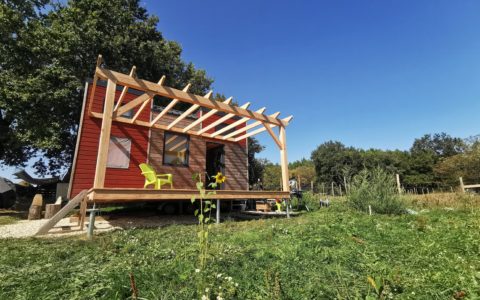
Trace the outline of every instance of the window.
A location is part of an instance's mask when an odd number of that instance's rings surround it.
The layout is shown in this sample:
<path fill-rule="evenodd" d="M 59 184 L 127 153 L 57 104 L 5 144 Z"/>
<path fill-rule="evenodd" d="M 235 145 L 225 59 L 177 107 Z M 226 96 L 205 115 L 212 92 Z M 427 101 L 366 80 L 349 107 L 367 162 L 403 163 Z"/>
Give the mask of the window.
<path fill-rule="evenodd" d="M 132 109 L 131 109 L 127 111 L 122 114 L 121 117 L 126 118 L 132 119 L 133 118 L 133 114 L 134 110 Z M 117 101 L 114 102 L 114 108 L 117 104 Z M 123 105 L 126 103 L 122 102 L 122 106 Z"/>
<path fill-rule="evenodd" d="M 117 168 L 128 169 L 129 165 L 130 158 L 131 144 L 131 140 L 127 138 L 115 137 L 111 136 L 109 144 L 107 163 L 107 167 L 112 168 Z"/>
<path fill-rule="evenodd" d="M 171 133 L 169 132 L 165 132 L 164 139 L 163 164 L 167 165 L 182 166 L 188 166 L 189 150 L 189 136 L 185 135 Z"/>

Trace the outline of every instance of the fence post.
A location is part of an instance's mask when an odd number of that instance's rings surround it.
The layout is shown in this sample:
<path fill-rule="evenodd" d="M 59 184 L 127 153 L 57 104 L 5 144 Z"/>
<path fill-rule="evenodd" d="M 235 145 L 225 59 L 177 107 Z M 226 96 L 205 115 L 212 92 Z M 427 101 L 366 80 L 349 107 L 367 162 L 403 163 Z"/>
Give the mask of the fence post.
<path fill-rule="evenodd" d="M 461 177 L 459 177 L 461 191 L 464 193 L 465 193 L 465 189 L 463 181 L 463 178 Z"/>
<path fill-rule="evenodd" d="M 400 178 L 399 174 L 396 174 L 396 178 L 398 193 L 401 194 L 402 192 L 400 180 Z"/>

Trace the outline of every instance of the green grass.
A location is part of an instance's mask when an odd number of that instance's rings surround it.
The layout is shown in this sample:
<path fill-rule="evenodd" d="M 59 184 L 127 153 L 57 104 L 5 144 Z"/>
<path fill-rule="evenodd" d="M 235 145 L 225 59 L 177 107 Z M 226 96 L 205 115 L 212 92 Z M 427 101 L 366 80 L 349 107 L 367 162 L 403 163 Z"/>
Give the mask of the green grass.
<path fill-rule="evenodd" d="M 448 211 L 440 208 L 418 215 L 386 216 L 375 215 L 370 217 L 347 208 L 344 203 L 337 203 L 328 209 L 324 209 L 295 218 L 223 223 L 212 231 L 212 259 L 208 271 L 210 279 L 219 273 L 232 277 L 237 284 L 236 299 L 362 299 L 376 294 L 366 279 L 370 276 L 383 283 L 386 295 L 394 299 L 452 299 L 456 292 L 465 291 L 465 299 L 478 299 L 480 295 L 480 209 Z M 87 241 L 82 238 L 0 240 L 0 299 L 124 299 L 131 296 L 129 273 L 134 273 L 140 297 L 148 299 L 198 299 L 194 278 L 197 253 L 195 226 L 178 226 L 159 229 L 138 229 L 114 232 L 96 237 L 94 241 Z"/>

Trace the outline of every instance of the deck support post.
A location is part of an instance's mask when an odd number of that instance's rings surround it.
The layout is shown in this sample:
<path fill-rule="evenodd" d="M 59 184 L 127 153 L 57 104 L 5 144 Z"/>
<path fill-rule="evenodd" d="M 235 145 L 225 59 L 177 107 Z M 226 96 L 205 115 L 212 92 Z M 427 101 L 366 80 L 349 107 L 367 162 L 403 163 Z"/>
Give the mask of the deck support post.
<path fill-rule="evenodd" d="M 113 80 L 109 79 L 108 80 L 106 91 L 106 96 L 104 105 L 103 116 L 100 135 L 97 159 L 94 182 L 94 188 L 103 188 L 104 186 L 105 177 L 108 154 L 108 150 L 109 146 L 111 129 L 114 105 L 114 101 L 116 88 L 116 84 Z"/>
<path fill-rule="evenodd" d="M 220 201 L 218 198 L 216 201 L 216 224 L 219 224 L 220 222 Z"/>
<path fill-rule="evenodd" d="M 90 212 L 89 219 L 88 234 L 87 232 L 88 239 L 92 239 L 93 235 L 95 219 L 95 214 L 97 211 L 95 203 L 94 202 L 93 208 L 90 210 L 88 211 Z"/>
<path fill-rule="evenodd" d="M 286 131 L 284 126 L 279 126 L 279 139 L 281 144 L 280 151 L 280 160 L 282 175 L 282 190 L 286 192 L 290 191 L 289 183 L 288 164 L 287 152 L 286 141 Z M 286 208 L 287 218 L 290 218 L 289 209 L 289 202 L 287 198 L 286 201 Z"/>

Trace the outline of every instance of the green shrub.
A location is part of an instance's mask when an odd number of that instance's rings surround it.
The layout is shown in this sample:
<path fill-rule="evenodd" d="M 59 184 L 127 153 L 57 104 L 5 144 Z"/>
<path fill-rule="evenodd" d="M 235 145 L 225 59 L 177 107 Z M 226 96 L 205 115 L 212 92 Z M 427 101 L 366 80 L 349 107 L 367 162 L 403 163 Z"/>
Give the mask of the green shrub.
<path fill-rule="evenodd" d="M 398 196 L 396 184 L 393 175 L 380 168 L 376 168 L 372 170 L 364 170 L 354 177 L 347 196 L 347 200 L 350 205 L 356 209 L 366 212 L 368 211 L 368 207 L 371 206 L 372 212 L 380 214 L 402 214 L 405 210 L 405 205 L 399 194 Z"/>
<path fill-rule="evenodd" d="M 302 198 L 303 202 L 310 210 L 314 210 L 319 209 L 319 197 L 310 191 L 307 191 L 303 193 L 303 197 Z"/>

